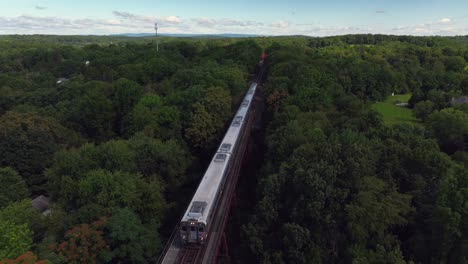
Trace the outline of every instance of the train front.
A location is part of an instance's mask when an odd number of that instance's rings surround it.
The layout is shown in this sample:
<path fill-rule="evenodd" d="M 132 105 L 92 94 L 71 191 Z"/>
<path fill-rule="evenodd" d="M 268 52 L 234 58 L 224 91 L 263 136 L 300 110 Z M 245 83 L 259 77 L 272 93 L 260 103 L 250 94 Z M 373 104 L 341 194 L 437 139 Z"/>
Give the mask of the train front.
<path fill-rule="evenodd" d="M 181 222 L 180 233 L 181 238 L 184 243 L 192 243 L 202 244 L 205 242 L 207 237 L 206 222 L 204 219 L 203 214 L 206 206 L 206 202 L 194 202 L 191 207 L 188 213 Z"/>

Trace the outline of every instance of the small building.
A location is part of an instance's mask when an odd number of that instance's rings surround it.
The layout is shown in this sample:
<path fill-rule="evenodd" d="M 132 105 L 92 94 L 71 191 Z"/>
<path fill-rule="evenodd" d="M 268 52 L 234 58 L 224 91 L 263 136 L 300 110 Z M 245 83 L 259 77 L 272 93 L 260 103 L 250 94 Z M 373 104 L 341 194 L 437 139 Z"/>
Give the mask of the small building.
<path fill-rule="evenodd" d="M 50 213 L 49 204 L 49 198 L 43 195 L 41 195 L 32 200 L 32 207 L 40 212 L 44 215 L 48 215 Z"/>
<path fill-rule="evenodd" d="M 68 81 L 68 79 L 66 78 L 61 78 L 57 79 L 56 83 L 57 85 L 61 85 Z"/>
<path fill-rule="evenodd" d="M 452 106 L 454 106 L 468 103 L 468 96 L 461 96 L 463 97 L 456 98 L 452 98 L 451 102 L 450 102 Z"/>

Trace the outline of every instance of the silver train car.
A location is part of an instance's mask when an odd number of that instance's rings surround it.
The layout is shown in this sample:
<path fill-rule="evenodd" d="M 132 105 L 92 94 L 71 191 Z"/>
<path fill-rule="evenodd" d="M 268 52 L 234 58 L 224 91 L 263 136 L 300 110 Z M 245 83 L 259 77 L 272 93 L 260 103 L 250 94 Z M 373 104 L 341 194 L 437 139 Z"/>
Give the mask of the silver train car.
<path fill-rule="evenodd" d="M 218 149 L 210 163 L 181 221 L 179 231 L 181 239 L 185 243 L 194 243 L 203 244 L 207 239 L 210 229 L 210 225 L 215 209 L 223 191 L 229 169 L 232 162 L 231 155 L 236 152 L 242 132 L 244 128 L 245 121 L 248 115 L 255 92 L 257 88 L 257 83 L 252 83 L 249 88 L 237 112 Z"/>

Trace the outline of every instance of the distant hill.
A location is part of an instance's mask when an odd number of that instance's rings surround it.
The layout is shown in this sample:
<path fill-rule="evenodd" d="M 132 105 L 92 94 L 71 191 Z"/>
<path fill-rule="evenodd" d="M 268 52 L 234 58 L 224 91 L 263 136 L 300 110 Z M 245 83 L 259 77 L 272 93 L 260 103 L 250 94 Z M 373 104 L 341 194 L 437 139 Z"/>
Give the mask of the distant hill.
<path fill-rule="evenodd" d="M 162 34 L 158 34 L 159 36 L 176 37 L 203 37 L 224 38 L 239 38 L 254 37 L 258 37 L 261 35 L 249 34 L 235 34 L 231 33 L 217 34 L 174 34 L 164 33 Z M 150 37 L 156 35 L 153 33 L 124 33 L 120 34 L 113 34 L 109 36 L 116 36 L 135 37 Z"/>

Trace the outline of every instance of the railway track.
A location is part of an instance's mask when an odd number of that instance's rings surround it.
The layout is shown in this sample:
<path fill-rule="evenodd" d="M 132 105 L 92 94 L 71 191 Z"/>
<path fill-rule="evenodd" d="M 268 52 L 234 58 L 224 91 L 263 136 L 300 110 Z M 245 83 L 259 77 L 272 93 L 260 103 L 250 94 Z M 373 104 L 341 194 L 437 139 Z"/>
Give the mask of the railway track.
<path fill-rule="evenodd" d="M 179 262 L 177 263 L 184 264 L 196 264 L 199 262 L 198 259 L 201 251 L 201 247 L 186 247 Z"/>

